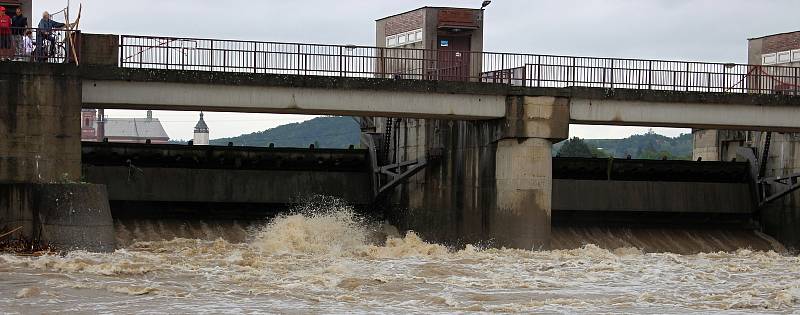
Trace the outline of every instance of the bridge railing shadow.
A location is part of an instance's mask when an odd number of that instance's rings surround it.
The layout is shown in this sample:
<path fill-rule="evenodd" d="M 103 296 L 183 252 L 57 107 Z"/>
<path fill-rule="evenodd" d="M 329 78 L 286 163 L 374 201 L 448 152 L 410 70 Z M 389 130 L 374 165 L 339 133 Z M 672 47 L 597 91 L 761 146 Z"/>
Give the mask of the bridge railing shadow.
<path fill-rule="evenodd" d="M 390 48 L 350 45 L 336 45 L 186 38 L 123 35 L 120 39 L 120 67 L 208 71 L 350 77 L 486 82 L 528 87 L 585 87 L 728 93 L 764 93 L 797 94 L 800 87 L 800 67 L 751 65 L 728 63 L 564 56 L 527 54 L 403 48 Z"/>

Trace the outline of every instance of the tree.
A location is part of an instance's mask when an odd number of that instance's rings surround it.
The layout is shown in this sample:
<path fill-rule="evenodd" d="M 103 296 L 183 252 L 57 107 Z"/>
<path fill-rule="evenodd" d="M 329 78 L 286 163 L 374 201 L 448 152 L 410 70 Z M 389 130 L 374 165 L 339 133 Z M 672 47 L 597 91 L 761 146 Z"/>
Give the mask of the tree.
<path fill-rule="evenodd" d="M 565 157 L 570 157 L 591 158 L 593 155 L 591 149 L 581 138 L 575 137 L 566 141 L 558 152 L 558 156 Z"/>
<path fill-rule="evenodd" d="M 592 157 L 601 158 L 607 158 L 612 156 L 609 154 L 604 150 L 599 148 L 593 147 L 590 148 L 592 156 Z"/>

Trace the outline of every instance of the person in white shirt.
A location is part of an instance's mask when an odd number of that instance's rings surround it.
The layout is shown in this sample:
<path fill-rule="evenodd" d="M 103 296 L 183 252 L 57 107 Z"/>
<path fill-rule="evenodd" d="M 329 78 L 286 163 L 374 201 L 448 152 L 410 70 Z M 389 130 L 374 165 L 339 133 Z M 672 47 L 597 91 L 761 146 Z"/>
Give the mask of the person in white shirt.
<path fill-rule="evenodd" d="M 32 32 L 31 30 L 27 30 L 22 38 L 22 42 L 21 46 L 22 54 L 23 61 L 31 61 L 30 59 L 33 53 L 35 48 L 34 45 L 32 38 Z"/>

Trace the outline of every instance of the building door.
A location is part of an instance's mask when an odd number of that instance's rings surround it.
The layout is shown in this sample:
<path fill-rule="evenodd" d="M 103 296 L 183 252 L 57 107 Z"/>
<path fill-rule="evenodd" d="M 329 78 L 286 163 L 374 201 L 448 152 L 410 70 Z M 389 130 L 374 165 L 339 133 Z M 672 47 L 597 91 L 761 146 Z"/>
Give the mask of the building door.
<path fill-rule="evenodd" d="M 436 76 L 439 80 L 454 81 L 468 81 L 470 74 L 470 58 L 471 36 L 439 36 L 438 45 L 438 64 Z"/>

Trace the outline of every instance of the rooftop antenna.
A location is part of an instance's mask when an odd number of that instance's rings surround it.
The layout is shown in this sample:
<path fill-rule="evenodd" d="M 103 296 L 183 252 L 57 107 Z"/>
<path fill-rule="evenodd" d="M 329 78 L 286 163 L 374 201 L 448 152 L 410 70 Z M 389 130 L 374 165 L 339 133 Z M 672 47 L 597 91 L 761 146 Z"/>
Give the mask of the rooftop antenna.
<path fill-rule="evenodd" d="M 481 9 L 484 9 L 489 6 L 492 2 L 491 0 L 484 0 L 482 4 Z"/>

